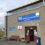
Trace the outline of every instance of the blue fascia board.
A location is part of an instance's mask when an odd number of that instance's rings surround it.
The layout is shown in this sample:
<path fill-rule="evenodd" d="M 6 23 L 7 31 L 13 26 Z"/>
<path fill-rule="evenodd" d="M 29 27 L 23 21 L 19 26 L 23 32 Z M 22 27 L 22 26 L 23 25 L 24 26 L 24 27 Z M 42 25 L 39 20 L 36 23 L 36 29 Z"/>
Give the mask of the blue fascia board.
<path fill-rule="evenodd" d="M 37 13 L 30 14 L 22 16 L 19 16 L 18 18 L 18 22 L 27 21 L 31 20 L 29 21 L 34 20 L 40 19 L 40 11 L 37 16 Z"/>

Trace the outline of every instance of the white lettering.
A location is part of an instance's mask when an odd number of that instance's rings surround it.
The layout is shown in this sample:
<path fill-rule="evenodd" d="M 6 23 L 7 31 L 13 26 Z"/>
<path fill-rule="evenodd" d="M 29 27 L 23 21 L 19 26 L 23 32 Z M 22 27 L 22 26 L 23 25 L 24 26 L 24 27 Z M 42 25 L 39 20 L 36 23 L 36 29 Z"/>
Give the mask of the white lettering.
<path fill-rule="evenodd" d="M 18 17 L 18 20 L 22 20 L 22 17 Z"/>
<path fill-rule="evenodd" d="M 24 18 L 20 17 L 18 17 L 18 20 L 25 20 L 23 19 L 27 20 L 31 20 L 29 19 L 32 18 L 39 17 L 39 12 L 34 14 L 36 14 L 36 15 L 32 17 L 27 17 L 25 16 Z"/>

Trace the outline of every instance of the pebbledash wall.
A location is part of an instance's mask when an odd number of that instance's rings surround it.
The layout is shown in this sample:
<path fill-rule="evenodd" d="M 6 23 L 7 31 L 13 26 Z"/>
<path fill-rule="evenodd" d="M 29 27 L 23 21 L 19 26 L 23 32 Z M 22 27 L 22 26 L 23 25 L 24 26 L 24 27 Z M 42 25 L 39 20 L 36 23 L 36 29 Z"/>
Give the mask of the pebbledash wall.
<path fill-rule="evenodd" d="M 25 39 L 25 27 L 28 26 L 37 26 L 37 36 L 41 38 L 41 45 L 45 45 L 45 5 L 43 5 L 41 6 L 37 8 L 36 8 L 26 11 L 19 13 L 7 16 L 5 16 L 5 36 L 6 34 L 8 38 L 12 36 L 13 35 L 19 35 L 20 37 L 24 37 Z M 39 12 L 40 12 L 40 19 L 35 20 L 27 21 L 18 22 L 18 17 L 21 16 L 31 14 L 35 13 Z M 16 27 L 16 30 L 9 30 L 9 27 Z M 22 26 L 22 30 L 18 30 L 18 26 Z M 6 32 L 6 30 L 7 30 L 7 31 Z"/>

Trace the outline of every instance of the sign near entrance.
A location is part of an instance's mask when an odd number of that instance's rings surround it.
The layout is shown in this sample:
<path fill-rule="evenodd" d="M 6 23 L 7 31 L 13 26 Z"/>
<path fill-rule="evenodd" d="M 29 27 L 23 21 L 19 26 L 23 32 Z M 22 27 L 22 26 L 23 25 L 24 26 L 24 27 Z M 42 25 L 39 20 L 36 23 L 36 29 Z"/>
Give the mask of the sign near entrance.
<path fill-rule="evenodd" d="M 18 22 L 26 21 L 31 20 L 35 20 L 40 19 L 40 13 L 38 12 L 36 13 L 30 14 L 22 16 L 19 16 L 18 18 Z"/>
<path fill-rule="evenodd" d="M 18 30 L 22 30 L 22 26 L 18 26 Z"/>
<path fill-rule="evenodd" d="M 9 30 L 16 30 L 16 27 L 9 27 Z"/>

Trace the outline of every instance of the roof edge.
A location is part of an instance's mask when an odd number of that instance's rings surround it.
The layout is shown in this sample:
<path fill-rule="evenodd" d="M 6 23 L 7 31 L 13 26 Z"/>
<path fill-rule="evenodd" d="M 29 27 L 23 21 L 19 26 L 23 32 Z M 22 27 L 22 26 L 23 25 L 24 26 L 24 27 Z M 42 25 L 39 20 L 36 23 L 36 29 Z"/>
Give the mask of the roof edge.
<path fill-rule="evenodd" d="M 29 3 L 23 5 L 12 9 L 7 11 L 5 12 L 7 12 L 17 9 L 30 4 L 33 3 L 37 2 L 38 1 L 40 0 L 36 0 L 34 1 L 33 1 Z"/>

